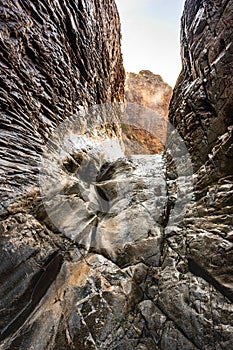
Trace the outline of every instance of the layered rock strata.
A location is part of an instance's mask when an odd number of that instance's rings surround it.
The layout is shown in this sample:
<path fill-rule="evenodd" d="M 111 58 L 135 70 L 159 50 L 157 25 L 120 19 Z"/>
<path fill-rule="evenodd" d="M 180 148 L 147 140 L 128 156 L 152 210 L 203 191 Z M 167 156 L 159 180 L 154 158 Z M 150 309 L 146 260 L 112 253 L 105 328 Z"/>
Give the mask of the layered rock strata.
<path fill-rule="evenodd" d="M 233 187 L 232 112 L 232 63 L 233 58 L 232 43 L 232 37 L 233 1 L 194 1 L 187 0 L 182 18 L 181 41 L 183 67 L 175 88 L 171 104 L 169 119 L 175 126 L 184 139 L 190 154 L 194 170 L 194 192 L 193 200 L 187 210 L 186 217 L 178 226 L 166 228 L 165 235 L 164 266 L 160 281 L 159 305 L 198 349 L 226 349 L 232 346 L 232 320 L 230 315 L 233 309 L 233 284 L 232 273 L 233 269 L 232 220 Z M 172 164 L 168 163 L 168 181 L 173 181 L 169 175 L 175 173 Z"/>
<path fill-rule="evenodd" d="M 232 57 L 231 38 L 232 1 L 214 2 L 187 0 L 182 21 L 182 52 L 183 68 L 175 89 L 169 118 L 184 138 L 185 144 L 168 123 L 169 136 L 165 144 L 167 155 L 124 154 L 119 118 L 122 104 L 111 104 L 123 100 L 124 73 L 120 49 L 120 30 L 119 19 L 114 2 L 107 0 L 59 2 L 55 1 L 32 2 L 3 0 L 1 4 L 2 34 L 1 75 L 2 79 L 1 152 L 1 214 L 0 325 L 0 346 L 1 350 L 49 349 L 164 350 L 231 349 L 233 341 L 232 306 L 232 152 L 230 108 L 232 94 L 230 64 Z M 153 111 L 130 106 L 126 121 L 137 119 L 146 121 L 147 130 L 152 130 Z M 95 104 L 102 104 L 97 107 L 85 108 Z"/>
<path fill-rule="evenodd" d="M 1 0 L 1 7 L 1 82 L 2 95 L 1 106 L 2 110 L 1 117 L 1 197 L 5 194 L 7 199 L 9 192 L 20 193 L 23 187 L 35 184 L 38 161 L 38 156 L 41 152 L 41 147 L 57 125 L 73 114 L 90 105 L 108 102 L 119 101 L 123 99 L 124 72 L 120 47 L 120 26 L 115 3 L 111 1 L 48 1 L 39 1 L 35 3 L 31 1 L 16 1 Z"/>
<path fill-rule="evenodd" d="M 143 70 L 138 73 L 127 73 L 125 85 L 125 98 L 126 102 L 139 104 L 154 111 L 162 122 L 157 126 L 158 128 L 156 135 L 151 134 L 142 128 L 137 128 L 132 125 L 123 125 L 123 137 L 124 141 L 127 146 L 126 152 L 130 153 L 135 152 L 133 153 L 155 154 L 163 151 L 166 138 L 169 106 L 172 95 L 172 89 L 168 84 L 164 82 L 160 75 L 157 75 L 148 70 Z"/>

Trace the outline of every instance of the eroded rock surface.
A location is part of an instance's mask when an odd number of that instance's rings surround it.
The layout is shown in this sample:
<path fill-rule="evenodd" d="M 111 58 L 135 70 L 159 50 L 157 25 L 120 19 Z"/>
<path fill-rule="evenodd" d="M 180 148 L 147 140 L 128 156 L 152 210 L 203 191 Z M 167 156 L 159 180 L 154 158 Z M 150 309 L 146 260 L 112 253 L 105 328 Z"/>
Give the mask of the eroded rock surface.
<path fill-rule="evenodd" d="M 8 197 L 9 192 L 19 193 L 24 185 L 35 184 L 38 165 L 38 155 L 41 151 L 41 146 L 48 138 L 53 129 L 67 117 L 90 105 L 107 102 L 120 101 L 123 97 L 124 72 L 120 48 L 120 25 L 115 3 L 111 1 L 39 1 L 35 3 L 31 1 L 17 1 L 1 0 L 1 7 L 1 87 L 2 91 L 1 98 L 1 198 Z"/>
<path fill-rule="evenodd" d="M 133 125 L 123 125 L 123 136 L 125 143 L 127 146 L 126 152 L 142 153 L 149 154 L 156 154 L 164 151 L 164 146 L 166 138 L 169 106 L 172 95 L 172 89 L 168 84 L 164 82 L 161 76 L 154 74 L 150 71 L 146 70 L 142 70 L 138 74 L 134 73 L 126 73 L 125 92 L 125 98 L 127 102 L 139 104 L 157 113 L 162 122 L 158 126 L 158 130 L 156 135 L 150 134 L 146 128 L 138 128 Z"/>
<path fill-rule="evenodd" d="M 170 100 L 172 96 L 172 88 L 166 83 L 165 83 L 160 75 L 154 74 L 148 70 L 141 70 L 138 74 L 130 72 L 126 74 L 125 88 L 125 97 L 128 102 L 140 104 L 155 111 L 157 113 L 162 116 L 166 119 L 168 118 L 169 106 Z"/>
<path fill-rule="evenodd" d="M 232 116 L 232 99 L 233 95 L 232 82 L 232 35 L 233 1 L 186 1 L 182 22 L 181 38 L 183 67 L 176 86 L 172 100 L 169 117 L 185 140 L 191 156 L 194 169 L 194 199 L 187 211 L 186 217 L 180 225 L 172 228 L 166 227 L 166 239 L 163 270 L 159 284 L 161 286 L 159 300 L 160 308 L 166 312 L 188 338 L 200 349 L 223 349 L 232 348 L 232 321 L 230 315 L 232 313 L 233 285 L 232 273 L 233 269 L 232 220 L 233 187 Z M 168 173 L 172 171 L 172 165 L 168 165 Z"/>
<path fill-rule="evenodd" d="M 158 155 L 131 154 L 125 157 L 118 115 L 118 105 L 113 108 L 108 102 L 124 101 L 123 86 L 124 74 L 120 50 L 120 27 L 115 2 L 107 0 L 61 2 L 57 1 L 30 2 L 2 0 L 2 39 L 1 74 L 2 78 L 1 157 L 1 203 L 0 330 L 0 346 L 1 350 L 49 349 L 164 350 L 231 349 L 233 344 L 232 303 L 232 144 L 229 108 L 232 90 L 229 60 L 232 54 L 230 42 L 232 11 L 232 1 L 218 2 L 187 0 L 182 21 L 182 36 L 183 68 L 176 87 L 171 108 L 170 117 L 186 141 L 193 163 L 190 163 L 185 145 L 170 126 L 168 139 L 165 146 L 167 153 Z M 130 107 L 127 122 L 143 115 L 147 130 L 153 131 L 153 113 Z M 217 52 L 223 36 L 225 46 L 211 64 L 204 65 L 207 52 Z M 207 120 L 217 126 L 213 135 Z M 99 108 L 83 109 L 97 103 L 103 105 Z M 209 95 L 217 97 L 210 102 Z M 155 127 L 161 122 L 159 117 Z"/>

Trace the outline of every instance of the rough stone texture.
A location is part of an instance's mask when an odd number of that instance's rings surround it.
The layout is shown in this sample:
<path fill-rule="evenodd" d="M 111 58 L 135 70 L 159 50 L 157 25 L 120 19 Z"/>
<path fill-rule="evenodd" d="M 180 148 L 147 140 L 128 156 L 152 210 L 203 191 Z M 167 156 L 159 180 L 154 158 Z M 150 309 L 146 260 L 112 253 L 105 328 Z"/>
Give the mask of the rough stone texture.
<path fill-rule="evenodd" d="M 167 142 L 168 155 L 132 155 L 126 159 L 122 152 L 122 143 L 115 113 L 109 105 L 86 111 L 82 108 L 97 103 L 123 101 L 123 86 L 124 72 L 121 59 L 119 18 L 113 1 L 50 1 L 36 2 L 7 0 L 1 3 L 3 51 L 1 58 L 2 95 L 1 136 L 1 213 L 0 232 L 1 238 L 0 265 L 0 350 L 90 349 L 113 350 L 213 350 L 232 349 L 233 340 L 232 305 L 232 148 L 230 109 L 232 87 L 230 29 L 232 14 L 232 1 L 219 2 L 190 0 L 186 1 L 182 24 L 183 69 L 174 93 L 170 116 L 185 139 L 193 160 L 195 195 L 187 207 L 183 208 L 188 198 L 191 167 L 186 169 L 182 145 L 172 136 Z M 38 189 L 38 171 L 39 157 L 48 138 L 50 139 L 44 156 L 45 174 L 40 171 L 42 192 Z M 217 55 L 212 63 L 205 66 L 205 47 Z M 58 124 L 71 114 L 67 124 L 62 124 L 52 139 L 50 134 Z M 107 143 L 116 150 L 111 157 L 103 156 Z M 178 164 L 172 158 L 172 154 L 181 155 Z M 226 46 L 218 51 L 222 36 Z M 218 94 L 214 101 L 208 99 Z M 207 121 L 214 127 L 214 134 Z"/>
<path fill-rule="evenodd" d="M 187 144 L 191 152 L 194 165 L 197 169 L 209 159 L 209 155 L 221 136 L 228 132 L 232 124 L 232 114 L 233 110 L 232 99 L 232 18 L 232 1 L 225 0 L 223 1 L 187 1 L 185 5 L 185 14 L 182 19 L 182 28 L 181 36 L 183 68 L 178 80 L 173 96 L 170 114 L 170 119 L 185 138 Z"/>
<path fill-rule="evenodd" d="M 147 108 L 152 110 L 159 115 L 161 121 L 164 119 L 165 123 L 162 122 L 158 127 L 158 131 L 156 135 L 150 134 L 147 130 L 139 129 L 132 125 L 127 125 L 123 126 L 123 138 L 127 148 L 126 152 L 142 153 L 149 154 L 147 153 L 155 154 L 163 151 L 166 138 L 167 127 L 166 123 L 168 119 L 169 106 L 172 95 L 172 89 L 168 84 L 164 82 L 160 75 L 153 74 L 151 71 L 143 70 L 138 73 L 126 73 L 125 92 L 125 96 L 126 102 L 140 104 Z M 136 139 L 138 144 L 134 143 Z"/>
<path fill-rule="evenodd" d="M 125 97 L 127 102 L 136 103 L 140 104 L 144 106 L 153 110 L 160 115 L 161 115 L 166 119 L 168 118 L 169 106 L 172 95 L 172 88 L 166 83 L 165 83 L 160 75 L 154 74 L 150 71 L 146 70 L 141 70 L 138 74 L 134 73 L 126 73 L 125 90 Z"/>
<path fill-rule="evenodd" d="M 233 297 L 233 281 L 232 277 L 233 265 L 232 222 L 233 184 L 232 118 L 233 78 L 232 70 L 233 54 L 232 42 L 233 32 L 232 22 L 233 16 L 233 1 L 201 1 L 186 1 L 182 22 L 181 38 L 183 67 L 174 90 L 169 117 L 185 140 L 193 162 L 194 172 L 194 183 L 195 197 L 187 210 L 186 218 L 179 225 L 172 228 L 167 227 L 165 231 L 165 239 L 162 274 L 159 283 L 159 306 L 176 324 L 179 329 L 200 349 L 225 349 L 233 347 L 232 330 L 233 325 L 231 316 Z M 168 170 L 172 173 L 172 164 L 168 165 Z"/>
<path fill-rule="evenodd" d="M 120 48 L 120 26 L 115 3 L 111 1 L 35 1 L 8 1 L 1 0 L 1 80 L 1 176 L 1 199 L 9 192 L 21 192 L 23 184 L 35 184 L 39 152 L 40 154 L 42 145 L 56 125 L 70 115 L 89 105 L 122 100 L 123 95 L 124 73 Z"/>

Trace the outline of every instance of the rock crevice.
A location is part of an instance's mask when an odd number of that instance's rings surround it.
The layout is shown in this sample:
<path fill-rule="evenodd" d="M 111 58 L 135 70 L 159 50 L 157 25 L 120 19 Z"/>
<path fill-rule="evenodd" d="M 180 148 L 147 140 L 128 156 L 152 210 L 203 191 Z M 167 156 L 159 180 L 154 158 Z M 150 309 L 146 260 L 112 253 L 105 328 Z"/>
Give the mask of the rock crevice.
<path fill-rule="evenodd" d="M 232 81 L 232 1 L 187 0 L 181 24 L 182 70 L 176 85 L 170 107 L 169 118 L 183 138 L 166 122 L 167 139 L 162 132 L 162 148 L 144 153 L 147 143 L 137 153 L 133 148 L 125 157 L 123 132 L 139 118 L 136 139 L 153 135 L 153 111 L 129 105 L 129 113 L 124 123 L 120 117 L 124 99 L 124 73 L 120 48 L 120 21 L 114 1 L 107 0 L 37 1 L 38 2 L 1 0 L 1 22 L 2 28 L 0 66 L 2 82 L 0 140 L 0 178 L 1 182 L 0 227 L 1 244 L 0 289 L 0 350 L 46 349 L 157 350 L 214 350 L 231 349 L 233 341 L 232 306 L 232 231 L 232 121 L 231 117 Z M 147 71 L 141 71 L 143 81 L 152 75 Z M 159 117 L 154 126 L 164 125 Z M 152 76 L 162 84 L 160 77 Z M 151 133 L 139 133 L 145 129 Z"/>

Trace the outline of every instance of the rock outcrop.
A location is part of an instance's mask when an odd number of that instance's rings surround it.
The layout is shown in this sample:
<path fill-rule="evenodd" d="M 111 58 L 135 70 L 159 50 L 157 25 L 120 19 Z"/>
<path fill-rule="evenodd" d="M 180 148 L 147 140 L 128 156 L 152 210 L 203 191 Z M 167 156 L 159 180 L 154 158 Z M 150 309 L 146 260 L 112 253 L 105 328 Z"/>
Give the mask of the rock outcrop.
<path fill-rule="evenodd" d="M 111 1 L 64 1 L 38 1 L 34 5 L 33 1 L 19 1 L 1 0 L 1 80 L 2 96 L 1 105 L 2 109 L 1 120 L 1 198 L 6 193 L 8 199 L 10 192 L 19 193 L 24 185 L 35 184 L 38 161 L 38 155 L 41 151 L 41 147 L 57 125 L 71 115 L 88 106 L 101 103 L 119 101 L 123 99 L 124 89 L 124 72 L 120 47 L 120 26 L 115 3 Z"/>
<path fill-rule="evenodd" d="M 154 74 L 148 70 L 141 70 L 138 74 L 134 73 L 126 73 L 125 92 L 125 97 L 127 102 L 135 103 L 140 104 L 146 107 L 151 109 L 166 119 L 168 119 L 169 106 L 172 95 L 172 88 L 166 83 L 165 83 L 160 75 Z"/>
<path fill-rule="evenodd" d="M 176 125 L 177 133 L 168 122 L 168 136 L 164 146 L 166 153 L 145 155 L 132 153 L 125 158 L 120 128 L 138 119 L 139 125 L 153 135 L 162 120 L 153 110 L 129 104 L 125 119 L 121 120 L 124 95 L 124 73 L 120 48 L 120 24 L 115 4 L 112 0 L 32 1 L 1 0 L 2 38 L 0 63 L 2 80 L 0 166 L 1 185 L 0 230 L 1 243 L 0 292 L 0 350 L 48 349 L 75 350 L 171 350 L 204 350 L 231 349 L 233 341 L 232 302 L 232 124 L 231 116 L 232 80 L 231 66 L 232 58 L 231 34 L 232 1 L 186 0 L 182 22 L 181 39 L 183 67 L 174 92 L 169 119 Z"/>
<path fill-rule="evenodd" d="M 172 89 L 168 84 L 164 82 L 161 76 L 154 74 L 150 71 L 146 70 L 142 70 L 138 74 L 134 73 L 126 73 L 125 92 L 125 96 L 126 102 L 139 104 L 147 108 L 152 110 L 159 115 L 161 122 L 158 128 L 157 136 L 150 134 L 141 128 L 139 129 L 129 125 L 123 127 L 123 135 L 124 141 L 127 146 L 128 153 L 134 152 L 135 153 L 155 154 L 163 151 L 166 138 L 167 128 L 167 122 L 163 123 L 162 120 L 167 121 L 168 119 L 169 106 L 172 95 Z"/>
<path fill-rule="evenodd" d="M 232 221 L 233 213 L 233 161 L 232 136 L 233 128 L 232 117 L 233 79 L 232 63 L 233 59 L 232 36 L 233 2 L 228 0 L 224 1 L 207 1 L 187 0 L 182 19 L 181 42 L 183 67 L 175 88 L 171 104 L 169 119 L 175 126 L 184 139 L 190 154 L 194 170 L 194 198 L 187 211 L 185 219 L 177 226 L 165 229 L 164 263 L 159 284 L 160 286 L 159 303 L 160 307 L 197 349 L 223 349 L 232 348 L 233 341 L 232 334 L 233 326 L 231 315 L 233 308 L 233 281 L 232 277 L 233 265 Z M 168 165 L 168 175 L 172 170 L 172 164 Z"/>

